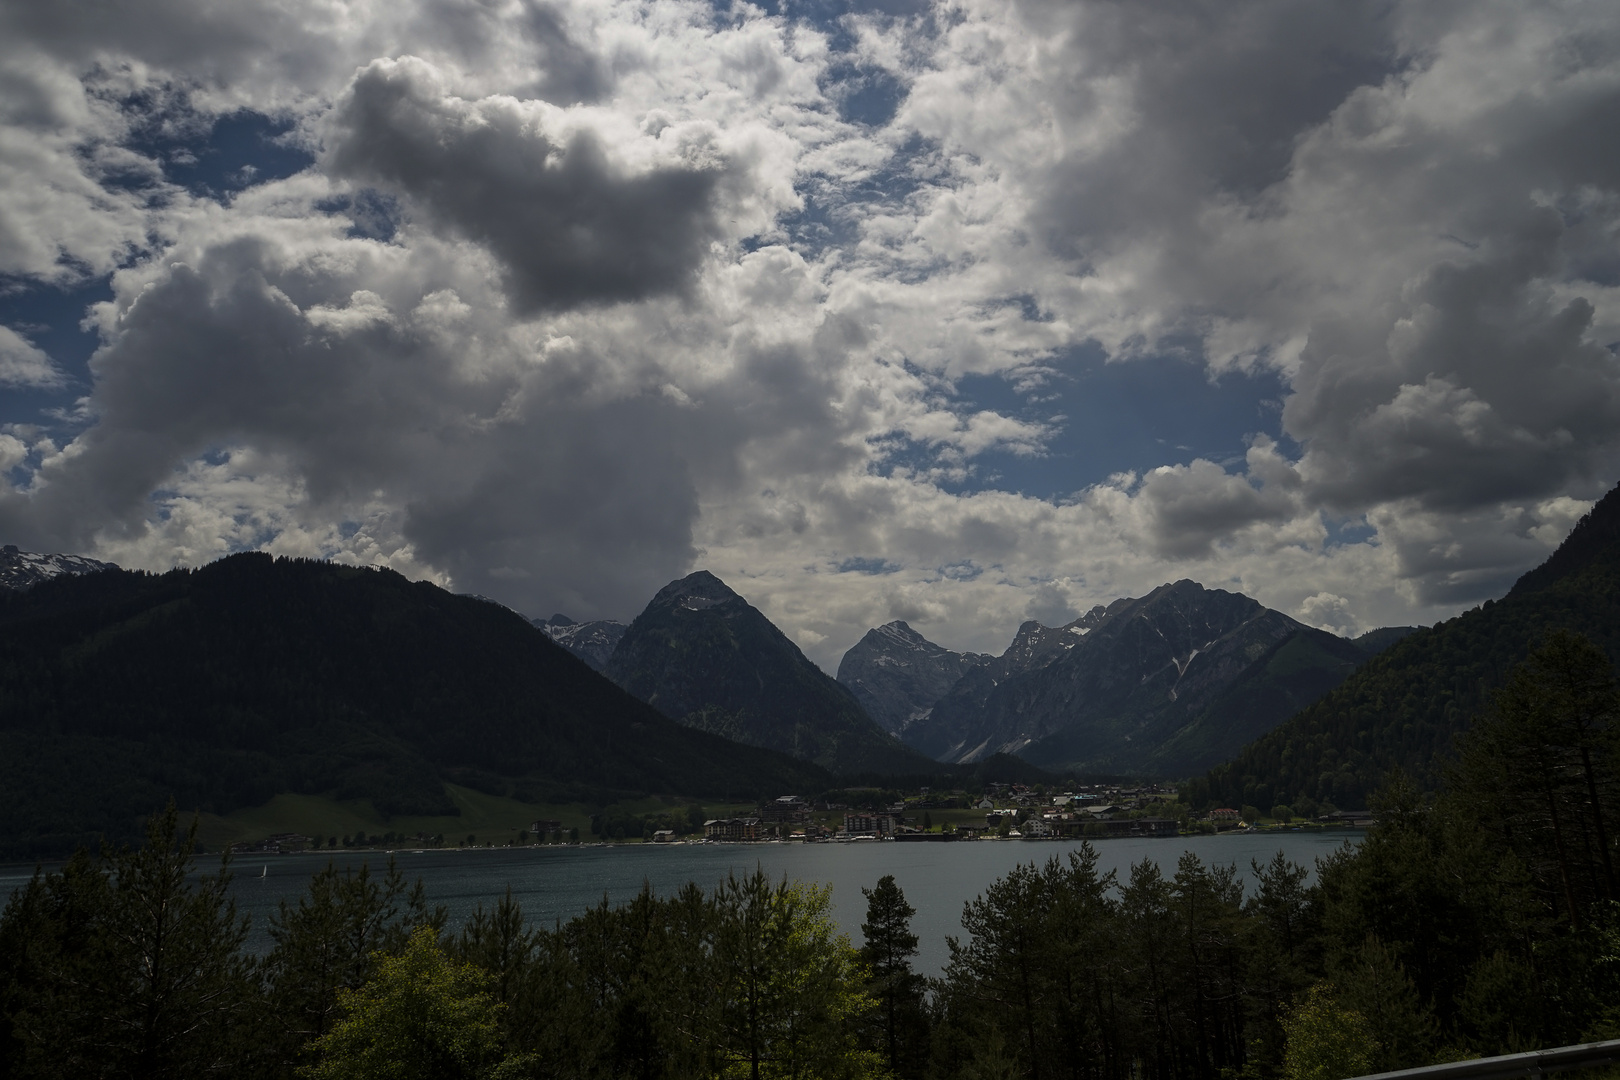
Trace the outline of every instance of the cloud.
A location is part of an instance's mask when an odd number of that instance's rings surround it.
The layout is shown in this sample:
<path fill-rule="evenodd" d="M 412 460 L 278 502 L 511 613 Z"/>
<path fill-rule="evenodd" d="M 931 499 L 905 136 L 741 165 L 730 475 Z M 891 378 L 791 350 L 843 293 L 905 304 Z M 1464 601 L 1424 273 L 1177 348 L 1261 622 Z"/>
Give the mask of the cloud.
<path fill-rule="evenodd" d="M 471 103 L 449 95 L 432 67 L 418 59 L 377 60 L 360 72 L 330 119 L 325 167 L 340 178 L 385 187 L 405 196 L 436 225 L 487 247 L 505 267 L 507 296 L 522 315 L 594 302 L 629 301 L 686 289 L 710 241 L 718 237 L 716 192 L 729 163 L 690 147 L 686 158 L 636 169 L 611 162 L 603 136 L 583 125 L 557 133 L 567 120 L 540 102 L 523 103 L 505 96 Z"/>
<path fill-rule="evenodd" d="M 9 327 L 0 325 L 0 385 L 21 388 L 55 388 L 63 383 L 63 376 L 45 353 Z"/>
<path fill-rule="evenodd" d="M 0 7 L 0 267 L 8 290 L 105 279 L 113 298 L 91 313 L 101 344 L 83 374 L 23 317 L 0 336 L 0 378 L 51 397 L 50 410 L 0 433 L 0 528 L 11 541 L 159 566 L 251 547 L 391 565 L 539 613 L 628 617 L 664 582 L 700 565 L 718 571 L 827 665 L 868 626 L 903 617 L 950 646 L 998 652 L 1024 617 L 1050 618 L 1189 576 L 1339 628 L 1433 621 L 1507 587 L 1620 471 L 1620 20 L 1602 6 L 1353 2 L 1308 8 L 1275 0 L 896 3 L 824 19 L 707 4 L 421 0 L 369 7 L 310 1 L 237 6 L 158 0 L 139 9 L 74 3 Z M 1188 456 L 1100 465 L 1061 454 L 1073 370 L 1168 355 L 1223 380 L 1277 380 L 1281 399 L 1220 446 L 1166 430 Z M 246 108 L 315 154 L 305 171 L 217 196 L 176 183 L 178 157 L 206 151 L 217 119 Z M 1036 475 L 1061 497 L 1019 495 Z M 963 386 L 996 386 L 993 405 Z"/>
<path fill-rule="evenodd" d="M 1354 636 L 1360 627 L 1351 611 L 1351 605 L 1345 598 L 1324 591 L 1305 598 L 1299 607 L 1299 616 L 1303 621 L 1320 629 L 1343 636 Z"/>

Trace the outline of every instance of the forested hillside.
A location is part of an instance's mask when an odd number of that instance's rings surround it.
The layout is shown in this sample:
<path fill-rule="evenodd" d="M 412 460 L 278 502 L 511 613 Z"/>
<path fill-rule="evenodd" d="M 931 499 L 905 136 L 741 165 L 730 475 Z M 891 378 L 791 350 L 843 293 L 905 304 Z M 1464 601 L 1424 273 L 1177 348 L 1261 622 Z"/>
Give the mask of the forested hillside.
<path fill-rule="evenodd" d="M 1510 671 L 1553 631 L 1565 628 L 1585 635 L 1613 660 L 1620 659 L 1620 487 L 1609 493 L 1587 514 L 1547 562 L 1523 576 L 1508 595 L 1433 627 L 1410 634 L 1374 658 L 1332 692 L 1186 788 L 1193 805 L 1253 806 L 1265 810 L 1276 804 L 1360 808 L 1390 769 L 1403 769 L 1428 789 L 1440 784 L 1445 763 L 1453 759 L 1455 738 L 1489 707 L 1492 694 Z"/>
<path fill-rule="evenodd" d="M 132 836 L 143 816 L 173 797 L 181 806 L 223 813 L 290 791 L 369 799 L 384 813 L 454 814 L 442 784 L 446 778 L 536 802 L 628 793 L 766 795 L 825 786 L 826 775 L 814 766 L 680 726 L 618 689 L 511 610 L 383 571 L 243 553 L 201 568 L 153 575 L 115 570 L 42 582 L 27 592 L 0 596 L 0 848 L 15 853 L 61 850 L 100 834 Z"/>

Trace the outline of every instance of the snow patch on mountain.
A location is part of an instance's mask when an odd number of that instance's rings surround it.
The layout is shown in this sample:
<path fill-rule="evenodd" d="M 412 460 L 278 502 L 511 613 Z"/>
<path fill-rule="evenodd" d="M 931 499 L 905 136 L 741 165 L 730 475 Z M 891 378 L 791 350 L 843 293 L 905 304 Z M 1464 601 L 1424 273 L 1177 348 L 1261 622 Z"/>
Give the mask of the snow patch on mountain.
<path fill-rule="evenodd" d="M 80 575 L 118 568 L 114 564 L 74 555 L 33 553 L 21 551 L 16 545 L 0 546 L 0 588 L 20 591 L 28 589 L 41 582 L 63 575 Z"/>

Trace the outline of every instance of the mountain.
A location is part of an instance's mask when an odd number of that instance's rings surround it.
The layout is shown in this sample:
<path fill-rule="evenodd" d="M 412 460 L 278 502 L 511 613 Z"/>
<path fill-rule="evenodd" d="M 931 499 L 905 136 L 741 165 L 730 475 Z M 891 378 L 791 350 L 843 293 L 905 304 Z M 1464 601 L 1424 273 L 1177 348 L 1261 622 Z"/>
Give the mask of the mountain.
<path fill-rule="evenodd" d="M 969 670 L 993 661 L 989 655 L 953 652 L 927 640 L 901 620 L 871 630 L 843 656 L 835 680 L 849 689 L 870 717 L 889 733 L 898 734 L 911 722 L 927 716 L 933 706 Z"/>
<path fill-rule="evenodd" d="M 839 773 L 874 772 L 907 774 L 937 772 L 937 765 L 898 743 L 867 716 L 852 693 L 821 671 L 771 622 L 715 576 L 701 570 L 662 589 L 628 628 L 609 662 L 606 673 L 617 684 L 673 719 L 753 745 L 771 747 Z"/>
<path fill-rule="evenodd" d="M 1400 767 L 1427 788 L 1439 787 L 1456 738 L 1489 704 L 1491 693 L 1552 629 L 1569 629 L 1586 635 L 1613 660 L 1620 660 L 1620 490 L 1619 486 L 1599 501 L 1546 562 L 1522 576 L 1505 597 L 1408 635 L 1371 660 L 1337 688 L 1186 788 L 1195 805 L 1296 805 L 1304 801 L 1346 808 L 1361 808 L 1389 770 Z"/>
<path fill-rule="evenodd" d="M 533 624 L 554 641 L 598 672 L 605 671 L 609 659 L 628 628 L 625 624 L 612 620 L 601 620 L 579 623 L 561 614 L 554 614 L 548 621 L 531 620 Z"/>
<path fill-rule="evenodd" d="M 1017 677 L 1042 668 L 1073 648 L 1109 611 L 1100 606 L 1071 623 L 1059 628 L 1047 627 L 1035 621 L 1027 621 L 1020 626 L 1007 650 L 1000 656 L 968 670 L 926 714 L 904 732 L 903 740 L 938 760 L 953 762 L 978 761 L 993 753 L 1005 751 L 984 728 L 984 714 L 999 686 Z"/>
<path fill-rule="evenodd" d="M 369 799 L 386 814 L 455 813 L 443 785 L 448 780 L 540 803 L 650 793 L 744 797 L 826 788 L 828 776 L 813 766 L 676 724 L 605 680 L 511 610 L 389 572 L 251 554 L 159 575 L 114 570 L 45 580 L 27 591 L 0 594 L 0 844 L 12 854 L 61 850 L 101 832 L 127 837 L 138 818 L 171 797 L 181 806 L 225 813 L 287 791 Z"/>
<path fill-rule="evenodd" d="M 1166 585 L 1141 598 L 1123 598 L 1056 629 L 1025 622 L 1004 655 L 973 667 L 902 733 L 907 743 L 946 762 L 972 762 L 996 752 L 1011 752 L 1047 769 L 1123 774 L 1186 775 L 1224 759 L 1342 681 L 1368 653 L 1351 642 L 1307 627 L 1240 594 L 1211 590 L 1186 580 Z"/>
<path fill-rule="evenodd" d="M 1065 629 L 1075 639 L 1052 661 L 1008 677 L 987 696 L 974 733 L 986 748 L 1008 749 L 1043 767 L 1119 773 L 1144 770 L 1153 758 L 1172 774 L 1180 769 L 1180 759 L 1158 757 L 1155 750 L 1201 714 L 1243 671 L 1273 647 L 1306 627 L 1242 594 L 1206 589 L 1189 579 L 1159 587 L 1145 597 L 1117 602 Z"/>
<path fill-rule="evenodd" d="M 1159 775 L 1185 776 L 1205 770 L 1231 758 L 1233 754 L 1332 690 L 1368 659 L 1360 640 L 1352 641 L 1312 628 L 1304 628 L 1276 642 L 1213 697 L 1194 718 L 1170 735 L 1143 758 L 1143 771 Z"/>
<path fill-rule="evenodd" d="M 20 551 L 17 546 L 8 544 L 0 548 L 0 590 L 26 590 L 40 583 L 62 575 L 80 575 L 118 568 L 113 564 L 73 555 L 41 554 Z"/>

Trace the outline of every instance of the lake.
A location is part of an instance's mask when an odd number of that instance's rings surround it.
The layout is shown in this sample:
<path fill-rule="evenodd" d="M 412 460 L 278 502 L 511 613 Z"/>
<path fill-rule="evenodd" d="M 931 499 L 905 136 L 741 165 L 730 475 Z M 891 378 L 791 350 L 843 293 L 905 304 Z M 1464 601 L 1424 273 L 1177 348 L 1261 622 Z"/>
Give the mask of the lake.
<path fill-rule="evenodd" d="M 835 918 L 858 947 L 866 905 L 860 889 L 873 887 L 883 874 L 892 874 L 916 912 L 911 928 L 920 938 L 915 970 L 937 976 L 948 959 L 946 935 L 960 935 L 963 906 L 1016 864 L 1063 856 L 1079 842 L 1014 840 L 946 843 L 692 844 L 477 849 L 401 850 L 394 854 L 408 881 L 422 879 L 429 902 L 448 906 L 452 931 L 481 904 L 493 904 L 509 887 L 530 921 L 548 926 L 575 916 L 606 897 L 614 904 L 632 899 L 646 881 L 663 896 L 692 880 L 709 889 L 733 872 L 740 876 L 760 867 L 772 877 L 831 884 Z M 1166 839 L 1122 838 L 1095 841 L 1101 873 L 1113 870 L 1125 879 L 1131 865 L 1149 857 L 1170 877 L 1182 852 L 1192 851 L 1208 864 L 1235 864 L 1247 885 L 1251 860 L 1268 861 L 1278 850 L 1313 871 L 1316 858 L 1363 834 L 1354 830 L 1184 837 Z M 340 868 L 369 862 L 375 873 L 387 865 L 386 852 L 336 853 L 237 858 L 232 891 L 240 910 L 253 916 L 249 946 L 267 950 L 266 919 L 284 897 L 294 904 L 312 875 L 333 860 Z M 0 895 L 7 896 L 28 879 L 32 867 L 0 867 Z"/>

